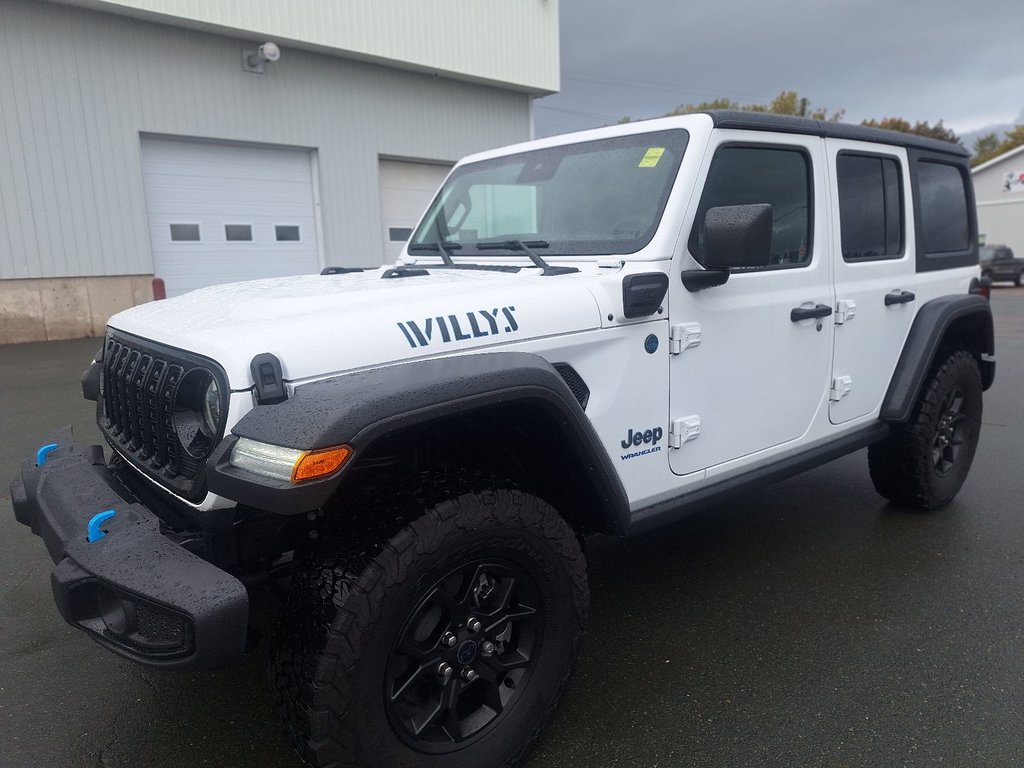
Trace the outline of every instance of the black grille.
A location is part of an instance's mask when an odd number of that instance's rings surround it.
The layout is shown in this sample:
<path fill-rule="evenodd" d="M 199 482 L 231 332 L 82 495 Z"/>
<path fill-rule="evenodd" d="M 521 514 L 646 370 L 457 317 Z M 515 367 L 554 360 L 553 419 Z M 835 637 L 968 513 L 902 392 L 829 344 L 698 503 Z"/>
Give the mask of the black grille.
<path fill-rule="evenodd" d="M 194 500 L 205 494 L 205 479 L 201 471 L 204 462 L 185 451 L 176 433 L 174 421 L 175 398 L 178 385 L 192 368 L 203 368 L 212 372 L 218 370 L 208 361 L 196 359 L 186 353 L 118 335 L 108 335 L 103 358 L 103 410 L 99 419 L 101 429 L 110 444 L 134 465 L 178 494 Z M 221 392 L 226 392 L 223 376 L 214 373 L 221 385 Z"/>
<path fill-rule="evenodd" d="M 154 645 L 160 645 L 172 648 L 179 648 L 185 645 L 186 638 L 185 623 L 181 618 L 161 612 L 154 611 L 143 603 L 132 601 L 135 612 L 135 621 L 138 634 Z"/>

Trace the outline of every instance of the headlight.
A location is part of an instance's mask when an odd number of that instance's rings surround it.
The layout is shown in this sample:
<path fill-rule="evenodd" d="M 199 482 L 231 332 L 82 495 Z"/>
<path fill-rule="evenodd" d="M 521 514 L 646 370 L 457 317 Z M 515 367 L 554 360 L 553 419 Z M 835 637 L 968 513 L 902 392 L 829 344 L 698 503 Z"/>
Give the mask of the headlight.
<path fill-rule="evenodd" d="M 201 368 L 196 368 L 189 371 L 182 379 L 176 391 L 173 421 L 176 434 L 183 448 L 192 456 L 199 459 L 205 458 L 212 449 L 220 428 L 222 409 L 220 390 L 211 372 Z"/>
<path fill-rule="evenodd" d="M 211 379 L 205 393 L 203 414 L 207 430 L 211 436 L 215 436 L 219 428 L 221 416 L 221 404 L 219 387 L 215 379 Z"/>
<path fill-rule="evenodd" d="M 240 437 L 232 449 L 230 456 L 230 465 L 261 476 L 284 482 L 297 483 L 323 478 L 336 472 L 352 457 L 354 451 L 349 445 L 343 445 L 309 451 L 305 451 L 274 445 Z"/>

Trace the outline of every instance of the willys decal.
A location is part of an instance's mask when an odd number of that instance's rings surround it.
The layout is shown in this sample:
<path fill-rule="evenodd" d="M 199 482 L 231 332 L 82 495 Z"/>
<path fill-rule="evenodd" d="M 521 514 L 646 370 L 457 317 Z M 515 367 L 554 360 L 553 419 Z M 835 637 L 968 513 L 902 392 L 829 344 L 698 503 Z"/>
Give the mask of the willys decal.
<path fill-rule="evenodd" d="M 436 316 L 426 318 L 422 321 L 410 320 L 396 323 L 412 348 L 425 347 L 439 340 L 442 344 L 484 337 L 515 333 L 520 329 L 514 315 L 515 306 L 507 306 L 495 309 Z"/>

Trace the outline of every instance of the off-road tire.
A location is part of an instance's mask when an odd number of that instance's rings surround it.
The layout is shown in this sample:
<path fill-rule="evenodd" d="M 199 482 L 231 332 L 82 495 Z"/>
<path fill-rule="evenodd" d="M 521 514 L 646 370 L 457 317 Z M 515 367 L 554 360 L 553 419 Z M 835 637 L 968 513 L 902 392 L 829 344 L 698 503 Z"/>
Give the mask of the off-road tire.
<path fill-rule="evenodd" d="M 291 743 L 306 764 L 320 768 L 433 768 L 510 768 L 519 764 L 548 722 L 571 677 L 586 622 L 589 598 L 585 559 L 575 533 L 550 505 L 520 490 L 492 489 L 462 494 L 434 505 L 382 543 L 354 547 L 326 542 L 296 575 L 272 645 L 271 685 Z M 385 701 L 385 673 L 412 610 L 447 568 L 498 556 L 525 569 L 538 588 L 543 626 L 533 673 L 514 692 L 516 698 L 479 738 L 443 755 L 425 753 L 400 734 Z"/>
<path fill-rule="evenodd" d="M 978 364 L 973 354 L 965 350 L 957 350 L 942 359 L 924 385 L 908 422 L 894 426 L 886 439 L 869 447 L 868 456 L 871 477 L 877 492 L 897 505 L 924 510 L 933 510 L 948 504 L 959 491 L 969 471 L 979 439 L 982 416 L 982 384 Z M 958 392 L 963 398 L 957 408 L 963 417 L 955 422 L 961 427 L 959 431 L 954 428 L 955 439 L 959 441 L 955 459 L 944 469 L 940 466 L 947 463 L 939 447 L 940 429 Z"/>

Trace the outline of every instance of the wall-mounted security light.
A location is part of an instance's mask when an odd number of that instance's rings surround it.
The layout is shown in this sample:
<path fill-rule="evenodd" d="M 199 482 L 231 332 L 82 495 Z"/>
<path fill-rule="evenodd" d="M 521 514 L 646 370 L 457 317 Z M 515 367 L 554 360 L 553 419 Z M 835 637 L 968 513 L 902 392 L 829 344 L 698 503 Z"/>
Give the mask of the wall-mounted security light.
<path fill-rule="evenodd" d="M 281 56 L 281 51 L 278 45 L 272 42 L 267 42 L 254 49 L 242 49 L 242 67 L 244 71 L 252 73 L 261 74 L 265 74 L 265 65 L 279 60 Z"/>

